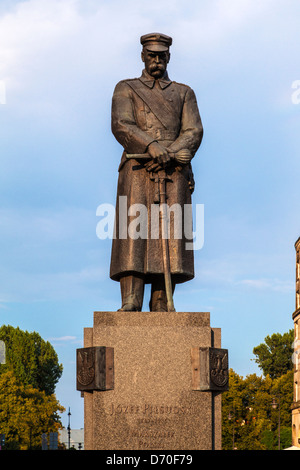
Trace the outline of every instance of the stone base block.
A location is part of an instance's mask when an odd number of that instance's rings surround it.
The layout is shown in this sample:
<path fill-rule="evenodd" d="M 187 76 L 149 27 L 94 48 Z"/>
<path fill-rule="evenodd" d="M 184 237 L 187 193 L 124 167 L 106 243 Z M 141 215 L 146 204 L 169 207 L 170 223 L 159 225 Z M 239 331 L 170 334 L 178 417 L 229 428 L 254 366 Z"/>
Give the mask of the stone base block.
<path fill-rule="evenodd" d="M 215 390 L 201 391 L 192 386 L 195 369 L 192 352 L 196 348 L 221 348 L 221 330 L 210 326 L 210 314 L 206 312 L 94 312 L 94 327 L 84 329 L 84 348 L 97 347 L 113 348 L 113 364 L 110 368 L 114 372 L 113 389 L 106 390 L 84 391 L 85 422 L 85 450 L 204 450 L 221 449 L 221 393 Z"/>

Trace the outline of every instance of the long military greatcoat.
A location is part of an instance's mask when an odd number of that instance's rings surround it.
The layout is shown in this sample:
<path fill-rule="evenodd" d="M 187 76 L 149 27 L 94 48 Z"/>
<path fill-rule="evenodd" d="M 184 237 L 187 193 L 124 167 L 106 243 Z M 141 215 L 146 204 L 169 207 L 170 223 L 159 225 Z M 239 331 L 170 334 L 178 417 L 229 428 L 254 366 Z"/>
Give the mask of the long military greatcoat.
<path fill-rule="evenodd" d="M 153 275 L 163 273 L 161 239 L 151 236 L 151 205 L 156 203 L 157 185 L 154 179 L 155 175 L 146 170 L 144 160 L 126 160 L 126 154 L 145 154 L 150 143 L 157 141 L 174 153 L 182 149 L 189 149 L 193 157 L 202 141 L 203 130 L 195 95 L 190 87 L 170 80 L 167 74 L 159 82 L 159 87 L 153 85 L 155 80 L 144 70 L 140 78 L 121 81 L 116 85 L 112 101 L 112 131 L 116 139 L 124 148 L 119 170 L 116 210 L 115 235 L 112 245 L 110 277 L 117 281 L 125 274 L 136 274 L 143 275 L 146 283 L 150 282 Z M 171 274 L 175 283 L 186 282 L 194 277 L 194 261 L 193 250 L 186 250 L 186 242 L 192 242 L 186 239 L 182 228 L 182 239 L 172 231 L 172 211 L 171 214 L 171 232 L 169 241 Z M 170 181 L 166 182 L 167 201 L 168 205 L 179 204 L 182 209 L 182 222 L 184 219 L 184 204 L 191 204 L 191 164 L 180 165 L 173 161 L 167 171 Z M 120 201 L 127 203 L 127 212 L 132 204 L 144 204 L 148 209 L 148 220 L 147 237 L 144 230 L 140 238 L 124 235 L 124 211 L 120 214 Z M 129 216 L 127 220 L 127 227 L 140 213 L 136 213 L 135 217 Z"/>

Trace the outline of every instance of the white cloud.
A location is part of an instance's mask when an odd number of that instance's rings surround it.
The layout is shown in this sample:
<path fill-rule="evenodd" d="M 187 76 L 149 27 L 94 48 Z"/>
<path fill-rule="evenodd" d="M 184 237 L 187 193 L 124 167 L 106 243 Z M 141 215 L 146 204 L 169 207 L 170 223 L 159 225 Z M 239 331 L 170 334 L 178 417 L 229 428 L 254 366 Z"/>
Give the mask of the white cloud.
<path fill-rule="evenodd" d="M 199 54 L 211 52 L 214 48 L 218 50 L 223 48 L 225 42 L 238 33 L 246 26 L 257 18 L 261 17 L 271 4 L 270 0 L 258 3 L 248 0 L 215 0 L 217 1 L 205 2 L 204 6 L 202 2 L 193 2 L 190 8 L 191 14 L 187 19 L 184 15 L 179 15 L 174 26 L 174 36 L 176 32 L 178 47 L 180 48 L 181 43 L 186 47 L 188 42 L 191 49 Z"/>
<path fill-rule="evenodd" d="M 25 2 L 18 2 L 10 12 L 0 16 L 0 80 L 5 81 L 7 100 L 10 105 L 14 104 L 22 117 L 33 116 L 45 118 L 44 124 L 49 127 L 55 123 L 57 127 L 66 130 L 89 107 L 103 108 L 97 119 L 109 122 L 110 100 L 114 85 L 121 79 L 138 75 L 142 67 L 139 38 L 142 34 L 159 30 L 174 37 L 174 58 L 169 65 L 172 78 L 182 81 L 193 81 L 192 74 L 201 72 L 201 79 L 210 83 L 219 66 L 223 76 L 232 73 L 232 62 L 236 58 L 229 51 L 238 44 L 237 39 L 241 38 L 240 59 L 244 60 L 251 50 L 250 65 L 254 55 L 259 64 L 266 62 L 260 46 L 262 34 L 274 38 L 274 32 L 281 28 L 283 34 L 288 28 L 287 21 L 280 24 L 281 15 L 288 15 L 285 4 L 280 1 L 277 5 L 277 17 L 272 16 L 273 6 L 272 1 L 256 2 L 245 0 L 222 0 L 185 3 L 180 0 L 154 0 L 148 3 L 135 0 L 101 2 L 94 0 L 29 0 Z M 278 58 L 274 55 L 270 59 L 274 64 Z M 243 56 L 243 48 L 246 43 L 247 50 Z M 254 32 L 260 40 L 254 40 Z M 269 44 L 268 53 L 273 49 Z M 266 16 L 272 20 L 266 21 Z"/>
<path fill-rule="evenodd" d="M 63 347 L 65 346 L 70 347 L 74 345 L 78 345 L 82 347 L 83 345 L 83 340 L 78 338 L 75 336 L 70 336 L 66 335 L 64 336 L 56 337 L 52 337 L 45 339 L 48 341 L 56 348 Z"/>
<path fill-rule="evenodd" d="M 56 337 L 52 337 L 47 339 L 49 341 L 50 341 L 67 342 L 72 341 L 72 342 L 76 340 L 77 342 L 77 340 L 76 336 L 69 336 L 65 335 L 67 336 Z"/>
<path fill-rule="evenodd" d="M 181 0 L 142 2 L 135 0 L 103 2 L 77 0 L 31 0 L 17 3 L 14 9 L 0 17 L 0 78 L 6 79 L 11 86 L 17 87 L 28 86 L 32 79 L 35 84 L 42 76 L 46 80 L 48 74 L 61 80 L 70 79 L 72 72 L 76 84 L 78 74 L 81 78 L 91 74 L 106 77 L 115 73 L 116 65 L 125 73 L 131 71 L 133 64 L 140 64 L 139 52 L 141 47 L 139 43 L 139 36 L 157 29 L 174 36 L 174 46 L 178 51 L 183 50 L 200 54 L 221 46 L 226 38 L 239 31 L 248 22 L 257 17 L 261 17 L 270 6 L 271 2 L 266 0 L 259 3 L 247 0 L 219 0 L 208 2 L 195 2 L 185 5 Z"/>
<path fill-rule="evenodd" d="M 69 80 L 71 72 L 77 72 L 73 79 L 77 80 L 76 75 L 89 75 L 100 70 L 106 75 L 114 64 L 114 58 L 132 39 L 133 33 L 127 34 L 136 24 L 136 14 L 130 15 L 125 3 L 119 4 L 114 16 L 113 6 L 105 3 L 92 2 L 94 7 L 92 12 L 84 13 L 84 6 L 85 2 L 72 0 L 30 0 L 26 2 L 18 3 L 13 11 L 0 17 L 0 75 L 22 88 L 32 78 L 36 83 L 41 76 L 47 77 L 53 66 L 57 69 L 52 74 L 57 74 L 63 83 L 66 73 Z"/>
<path fill-rule="evenodd" d="M 284 293 L 290 293 L 295 291 L 295 286 L 292 282 L 282 279 L 283 280 L 277 279 L 267 279 L 261 278 L 263 279 L 248 279 L 242 280 L 237 282 L 237 285 L 240 285 L 248 287 L 252 289 L 256 289 L 268 291 L 274 291 Z"/>

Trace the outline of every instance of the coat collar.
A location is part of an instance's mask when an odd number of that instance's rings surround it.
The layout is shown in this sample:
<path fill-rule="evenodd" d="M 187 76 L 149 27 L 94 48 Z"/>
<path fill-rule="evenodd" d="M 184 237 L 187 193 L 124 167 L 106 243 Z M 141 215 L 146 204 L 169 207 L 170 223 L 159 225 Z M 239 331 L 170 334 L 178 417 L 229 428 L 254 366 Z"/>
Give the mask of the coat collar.
<path fill-rule="evenodd" d="M 138 79 L 143 83 L 150 88 L 153 88 L 155 81 L 155 79 L 149 75 L 145 69 L 144 69 L 142 73 L 142 76 Z M 163 89 L 170 85 L 172 83 L 168 76 L 168 74 L 166 70 L 164 77 L 162 79 L 158 79 L 158 83 L 159 83 L 161 88 Z"/>

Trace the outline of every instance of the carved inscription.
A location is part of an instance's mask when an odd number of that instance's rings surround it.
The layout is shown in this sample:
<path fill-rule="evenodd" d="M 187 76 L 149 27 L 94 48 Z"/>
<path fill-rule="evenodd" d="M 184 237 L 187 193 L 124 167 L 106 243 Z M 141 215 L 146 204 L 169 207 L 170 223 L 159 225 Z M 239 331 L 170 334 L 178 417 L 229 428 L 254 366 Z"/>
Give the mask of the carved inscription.
<path fill-rule="evenodd" d="M 175 431 L 146 430 L 142 430 L 140 431 L 131 431 L 131 437 L 137 440 L 137 447 L 140 449 L 153 449 L 158 448 L 163 445 L 165 447 L 166 443 L 175 438 Z"/>
<path fill-rule="evenodd" d="M 129 436 L 136 441 L 136 445 L 138 449 L 158 449 L 167 445 L 176 438 L 176 427 L 177 418 L 184 418 L 192 415 L 193 411 L 192 407 L 175 404 L 152 404 L 148 403 L 140 404 L 131 404 L 111 403 L 107 411 L 108 415 L 116 418 L 120 416 L 124 417 L 127 416 L 130 423 L 130 427 Z"/>
<path fill-rule="evenodd" d="M 192 412 L 190 407 L 186 407 L 181 405 L 157 405 L 147 404 L 139 405 L 135 405 L 113 404 L 112 402 L 109 412 L 110 415 L 117 414 L 128 414 L 149 415 L 153 416 L 154 415 L 168 415 L 189 414 Z"/>

